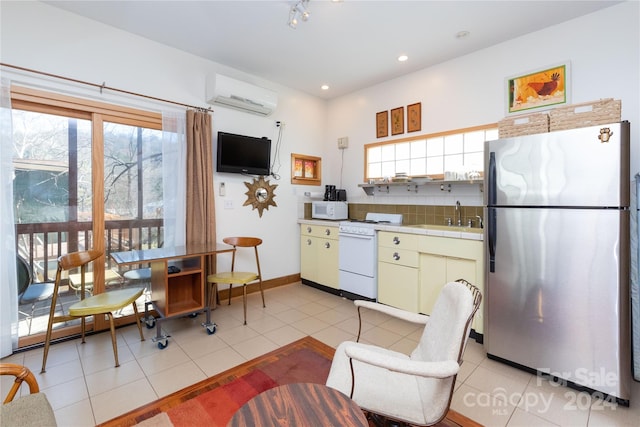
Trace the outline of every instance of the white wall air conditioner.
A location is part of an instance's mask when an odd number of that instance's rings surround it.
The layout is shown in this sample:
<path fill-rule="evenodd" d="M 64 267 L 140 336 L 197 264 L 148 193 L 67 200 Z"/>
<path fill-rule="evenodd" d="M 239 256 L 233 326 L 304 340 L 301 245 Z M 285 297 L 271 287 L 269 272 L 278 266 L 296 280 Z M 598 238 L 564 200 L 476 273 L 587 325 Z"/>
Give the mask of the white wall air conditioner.
<path fill-rule="evenodd" d="M 207 77 L 206 98 L 208 104 L 216 104 L 231 108 L 263 116 L 268 116 L 276 109 L 278 100 L 276 92 L 225 76 L 218 74 Z"/>

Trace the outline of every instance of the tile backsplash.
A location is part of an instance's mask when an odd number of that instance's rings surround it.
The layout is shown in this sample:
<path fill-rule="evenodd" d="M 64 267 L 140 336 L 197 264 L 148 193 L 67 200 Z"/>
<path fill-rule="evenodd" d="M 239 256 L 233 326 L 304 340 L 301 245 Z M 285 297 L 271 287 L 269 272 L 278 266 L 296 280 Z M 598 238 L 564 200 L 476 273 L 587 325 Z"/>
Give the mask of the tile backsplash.
<path fill-rule="evenodd" d="M 381 204 L 349 203 L 349 218 L 363 220 L 368 212 L 403 214 L 403 225 L 423 224 L 446 225 L 449 217 L 452 222 L 455 226 L 457 219 L 457 213 L 454 206 L 448 205 L 413 205 L 391 204 Z M 483 217 L 483 206 L 460 206 L 460 216 L 462 225 L 466 226 L 471 219 L 473 227 L 480 227 L 477 216 Z M 304 210 L 304 219 L 311 219 L 311 203 L 305 203 Z"/>

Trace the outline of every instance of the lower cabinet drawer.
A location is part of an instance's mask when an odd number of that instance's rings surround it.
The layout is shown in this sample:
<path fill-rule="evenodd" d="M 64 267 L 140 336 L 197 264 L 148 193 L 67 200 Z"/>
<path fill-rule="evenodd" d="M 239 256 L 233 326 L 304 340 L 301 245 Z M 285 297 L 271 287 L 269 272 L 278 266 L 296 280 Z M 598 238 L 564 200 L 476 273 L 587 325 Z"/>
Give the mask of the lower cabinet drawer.
<path fill-rule="evenodd" d="M 419 255 L 417 251 L 413 250 L 405 250 L 397 248 L 383 247 L 378 247 L 378 261 L 383 262 L 417 268 L 419 265 Z"/>

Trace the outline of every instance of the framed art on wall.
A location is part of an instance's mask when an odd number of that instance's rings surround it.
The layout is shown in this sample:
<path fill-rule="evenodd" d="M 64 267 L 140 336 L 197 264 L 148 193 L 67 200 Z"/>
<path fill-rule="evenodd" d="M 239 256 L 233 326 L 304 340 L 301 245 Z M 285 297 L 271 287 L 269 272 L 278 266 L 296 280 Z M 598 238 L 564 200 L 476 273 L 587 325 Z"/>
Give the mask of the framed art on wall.
<path fill-rule="evenodd" d="M 376 136 L 379 138 L 388 136 L 388 111 L 384 111 L 376 113 Z"/>
<path fill-rule="evenodd" d="M 419 102 L 417 103 L 411 104 L 407 106 L 407 132 L 413 132 L 421 130 L 421 103 Z"/>
<path fill-rule="evenodd" d="M 404 107 L 399 107 L 391 110 L 391 134 L 396 135 L 404 133 Z"/>
<path fill-rule="evenodd" d="M 547 67 L 543 69 L 517 75 L 506 79 L 507 105 L 507 114 L 517 113 L 529 110 L 547 109 L 556 105 L 567 104 L 569 101 L 569 61 L 563 63 Z"/>

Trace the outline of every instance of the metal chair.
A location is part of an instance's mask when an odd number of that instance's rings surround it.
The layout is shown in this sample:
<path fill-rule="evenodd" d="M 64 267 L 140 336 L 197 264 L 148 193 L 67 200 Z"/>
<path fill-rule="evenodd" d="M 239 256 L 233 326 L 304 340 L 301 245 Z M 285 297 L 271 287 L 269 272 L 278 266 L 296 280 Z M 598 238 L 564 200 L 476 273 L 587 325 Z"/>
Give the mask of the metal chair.
<path fill-rule="evenodd" d="M 151 298 L 150 293 L 150 285 L 152 273 L 151 272 L 151 268 L 148 267 L 144 268 L 131 269 L 123 273 L 123 277 L 126 285 L 143 286 L 144 288 L 143 292 L 145 296 L 145 301 L 150 301 Z"/>
<path fill-rule="evenodd" d="M 140 268 L 138 269 L 132 269 L 127 271 L 123 273 L 123 276 L 126 281 L 132 283 L 143 282 L 147 282 L 151 280 L 151 268 Z"/>
<path fill-rule="evenodd" d="M 46 362 L 51 339 L 53 324 L 79 318 L 81 318 L 82 344 L 85 342 L 85 320 L 86 316 L 105 315 L 109 317 L 113 350 L 116 368 L 119 364 L 113 312 L 132 304 L 136 321 L 142 342 L 144 338 L 141 326 L 136 301 L 142 294 L 143 288 L 125 288 L 85 297 L 85 275 L 87 265 L 103 255 L 99 250 L 84 251 L 69 253 L 58 258 L 58 266 L 56 274 L 55 286 L 45 341 L 42 369 L 43 374 L 46 370 Z M 55 305 L 63 271 L 67 271 L 79 267 L 81 271 L 81 284 L 80 301 L 75 303 L 68 308 L 68 315 L 55 316 Z"/>
<path fill-rule="evenodd" d="M 19 306 L 31 304 L 31 314 L 20 311 L 20 314 L 24 315 L 28 320 L 28 334 L 30 334 L 36 305 L 38 302 L 45 301 L 52 298 L 54 293 L 55 283 L 51 282 L 34 283 L 33 280 L 32 272 L 26 260 L 19 256 L 16 257 L 17 269 L 18 302 Z M 61 300 L 59 303 L 60 310 L 64 315 L 64 311 Z"/>
<path fill-rule="evenodd" d="M 388 420 L 413 425 L 427 426 L 439 423 L 446 415 L 450 406 L 456 377 L 461 363 L 474 316 L 479 306 L 482 296 L 478 288 L 461 279 L 446 284 L 441 291 L 430 316 L 423 315 L 372 302 L 359 300 L 354 301 L 360 315 L 363 308 L 375 310 L 412 323 L 425 325 L 418 346 L 409 355 L 372 345 L 355 342 L 342 342 L 336 350 L 326 384 L 349 396 L 364 410 L 369 412 L 375 422 Z"/>
<path fill-rule="evenodd" d="M 246 325 L 247 295 L 246 286 L 253 282 L 258 281 L 262 299 L 263 307 L 266 307 L 265 303 L 264 296 L 258 251 L 258 247 L 262 242 L 261 238 L 249 237 L 228 237 L 223 239 L 223 242 L 234 247 L 235 251 L 233 252 L 232 259 L 231 271 L 212 274 L 207 277 L 207 281 L 209 285 L 208 293 L 209 299 L 208 304 L 215 307 L 218 295 L 218 284 L 229 284 L 229 299 L 228 303 L 230 306 L 231 300 L 231 291 L 232 287 L 243 286 L 244 325 Z M 235 271 L 235 265 L 237 248 L 253 248 L 254 250 L 257 272 L 241 272 Z"/>

